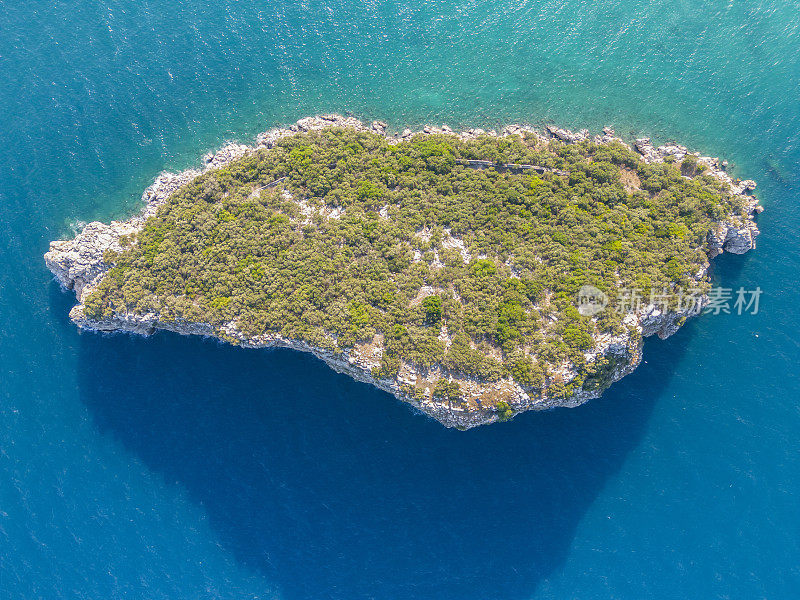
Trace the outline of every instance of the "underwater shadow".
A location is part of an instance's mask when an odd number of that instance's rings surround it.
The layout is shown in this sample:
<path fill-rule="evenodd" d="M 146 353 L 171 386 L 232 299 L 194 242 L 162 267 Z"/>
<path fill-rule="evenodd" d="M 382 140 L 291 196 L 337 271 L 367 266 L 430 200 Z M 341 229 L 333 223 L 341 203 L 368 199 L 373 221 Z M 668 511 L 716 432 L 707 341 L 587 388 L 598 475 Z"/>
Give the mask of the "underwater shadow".
<path fill-rule="evenodd" d="M 709 275 L 711 275 L 713 284 L 722 287 L 736 287 L 745 266 L 751 258 L 750 252 L 742 254 L 733 254 L 729 252 L 725 252 L 710 261 Z"/>
<path fill-rule="evenodd" d="M 80 393 L 100 430 L 111 435 L 169 483 L 180 485 L 203 507 L 220 542 L 243 565 L 263 574 L 285 599 L 518 599 L 530 597 L 538 583 L 563 565 L 578 523 L 609 477 L 613 476 L 641 439 L 656 399 L 667 384 L 691 334 L 692 323 L 667 341 L 647 340 L 646 363 L 600 398 L 578 408 L 523 414 L 512 421 L 464 432 L 448 430 L 382 392 L 334 372 L 311 355 L 285 350 L 243 350 L 200 339 L 160 333 L 148 339 L 119 335 L 80 335 Z"/>

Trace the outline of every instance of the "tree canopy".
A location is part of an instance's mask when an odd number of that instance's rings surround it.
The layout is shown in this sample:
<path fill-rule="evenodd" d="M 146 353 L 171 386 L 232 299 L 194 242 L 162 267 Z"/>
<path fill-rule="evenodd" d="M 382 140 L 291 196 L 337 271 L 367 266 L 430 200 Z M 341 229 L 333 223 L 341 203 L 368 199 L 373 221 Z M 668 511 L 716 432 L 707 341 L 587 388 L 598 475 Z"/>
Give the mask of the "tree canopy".
<path fill-rule="evenodd" d="M 380 335 L 383 341 L 379 377 L 393 378 L 403 362 L 425 369 L 436 368 L 489 382 L 508 376 L 524 386 L 541 386 L 551 366 L 570 360 L 580 367 L 598 332 L 621 330 L 621 315 L 612 309 L 624 289 L 664 289 L 695 286 L 693 275 L 706 262 L 706 236 L 716 220 L 743 209 L 718 180 L 704 174 L 693 164 L 647 164 L 622 144 L 544 142 L 535 136 L 483 137 L 468 141 L 447 135 L 417 135 L 411 140 L 392 143 L 382 135 L 346 129 L 329 129 L 292 136 L 198 177 L 171 196 L 122 251 L 106 257 L 114 265 L 85 303 L 86 315 L 94 319 L 119 313 L 158 313 L 161 318 L 211 323 L 215 328 L 231 323 L 249 337 L 271 332 L 333 351 L 344 351 Z M 610 296 L 610 308 L 592 318 L 575 310 L 575 297 L 583 284 L 591 284 Z M 567 174 L 503 169 L 504 163 L 537 165 Z M 473 169 L 458 160 L 489 160 L 494 168 Z M 435 393 L 450 399 L 457 392 L 443 384 Z"/>

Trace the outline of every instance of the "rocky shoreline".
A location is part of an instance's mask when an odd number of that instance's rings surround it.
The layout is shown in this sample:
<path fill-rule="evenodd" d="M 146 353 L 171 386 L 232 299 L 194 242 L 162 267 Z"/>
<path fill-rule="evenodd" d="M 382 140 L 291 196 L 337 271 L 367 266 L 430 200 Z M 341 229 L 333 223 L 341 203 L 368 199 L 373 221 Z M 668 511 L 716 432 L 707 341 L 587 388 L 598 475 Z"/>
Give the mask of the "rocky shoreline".
<path fill-rule="evenodd" d="M 568 144 L 589 139 L 599 144 L 615 142 L 625 143 L 608 128 L 594 137 L 586 130 L 575 132 L 549 126 L 544 133 L 525 126 L 511 125 L 498 132 L 472 129 L 458 133 L 447 127 L 426 127 L 418 133 L 407 129 L 396 135 L 389 134 L 385 123 L 377 121 L 367 125 L 351 117 L 326 115 L 301 119 L 291 127 L 274 129 L 256 136 L 256 145 L 228 144 L 215 153 L 206 155 L 203 169 L 190 169 L 177 174 L 163 173 L 143 193 L 144 208 L 141 213 L 125 221 L 113 221 L 109 224 L 90 222 L 73 240 L 53 241 L 44 257 L 47 266 L 64 289 L 73 290 L 79 303 L 70 312 L 70 318 L 82 329 L 97 331 L 120 331 L 148 335 L 160 329 L 187 335 L 209 336 L 249 348 L 284 347 L 312 353 L 334 369 L 391 393 L 447 426 L 465 429 L 507 418 L 494 407 L 464 406 L 427 397 L 420 400 L 406 393 L 408 382 L 438 378 L 438 373 L 423 373 L 405 364 L 395 379 L 377 379 L 372 376 L 373 369 L 380 361 L 369 348 L 359 347 L 343 352 L 333 352 L 273 334 L 249 338 L 240 333 L 233 322 L 217 328 L 205 323 L 165 321 L 154 313 L 144 315 L 124 314 L 100 322 L 85 317 L 82 303 L 95 288 L 112 265 L 105 262 L 103 256 L 107 250 L 121 251 L 120 237 L 137 233 L 173 192 L 207 171 L 221 168 L 249 153 L 272 146 L 280 139 L 300 133 L 332 127 L 346 127 L 385 136 L 393 144 L 420 134 L 454 135 L 467 140 L 483 135 L 506 136 L 528 133 L 548 142 L 554 138 Z M 626 317 L 627 333 L 617 336 L 605 335 L 595 338 L 595 347 L 585 356 L 590 363 L 603 356 L 616 365 L 602 386 L 592 390 L 581 389 L 565 399 L 548 398 L 547 390 L 526 389 L 510 380 L 489 383 L 461 381 L 464 392 L 478 398 L 485 393 L 500 394 L 513 414 L 562 406 L 573 407 L 597 397 L 611 384 L 633 371 L 641 361 L 643 338 L 653 335 L 665 338 L 676 332 L 691 312 L 664 312 L 650 304 Z M 725 251 L 740 254 L 754 248 L 758 229 L 752 216 L 762 210 L 752 193 L 756 183 L 732 178 L 726 171 L 727 163 L 716 158 L 702 156 L 676 144 L 654 147 L 649 139 L 637 139 L 633 146 L 645 162 L 681 161 L 688 155 L 694 156 L 707 173 L 727 183 L 733 195 L 742 196 L 747 218 L 734 214 L 719 221 L 707 240 L 710 257 Z M 558 373 L 566 382 L 578 375 L 565 364 Z M 698 282 L 707 276 L 707 263 L 695 276 Z"/>

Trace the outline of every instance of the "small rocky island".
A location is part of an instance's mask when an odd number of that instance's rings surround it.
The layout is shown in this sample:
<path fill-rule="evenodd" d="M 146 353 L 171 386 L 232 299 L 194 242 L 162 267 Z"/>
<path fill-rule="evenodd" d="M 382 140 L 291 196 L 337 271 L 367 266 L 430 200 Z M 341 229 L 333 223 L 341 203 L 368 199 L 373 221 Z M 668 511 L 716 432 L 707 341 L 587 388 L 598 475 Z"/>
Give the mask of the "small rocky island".
<path fill-rule="evenodd" d="M 731 178 L 719 159 L 701 156 L 679 145 L 653 146 L 648 139 L 636 140 L 632 148 L 607 128 L 599 136 L 549 127 L 543 132 L 512 125 L 499 132 L 476 129 L 458 133 L 446 127 L 390 134 L 385 125 L 332 115 L 301 119 L 296 125 L 260 134 L 254 146 L 231 144 L 204 158 L 204 168 L 160 176 L 143 194 L 144 211 L 127 221 L 89 224 L 73 240 L 52 242 L 44 261 L 63 287 L 74 291 L 79 302 L 69 317 L 82 329 L 150 335 L 158 329 L 212 337 L 249 348 L 286 347 L 312 353 L 337 370 L 386 390 L 449 427 L 466 428 L 510 418 L 522 411 L 583 404 L 638 366 L 645 336 L 669 336 L 709 301 L 708 261 L 723 251 L 741 254 L 755 247 L 757 202 L 751 193 L 756 183 Z M 590 293 L 589 305 L 579 304 Z"/>

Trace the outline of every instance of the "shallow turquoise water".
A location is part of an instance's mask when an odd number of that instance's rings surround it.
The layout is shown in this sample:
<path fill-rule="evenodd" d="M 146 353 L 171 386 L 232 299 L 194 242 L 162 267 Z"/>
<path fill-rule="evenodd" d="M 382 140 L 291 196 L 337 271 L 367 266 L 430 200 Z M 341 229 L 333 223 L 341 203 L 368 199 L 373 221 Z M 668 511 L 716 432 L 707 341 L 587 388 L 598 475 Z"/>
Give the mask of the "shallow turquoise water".
<path fill-rule="evenodd" d="M 101 2 L 0 2 L 0 274 L 0 598 L 476 598 L 791 598 L 800 591 L 800 434 L 797 289 L 800 264 L 795 238 L 800 220 L 800 21 L 791 2 L 614 1 L 365 3 Z M 726 287 L 762 287 L 764 294 L 759 315 L 704 316 L 667 341 L 649 340 L 643 367 L 598 400 L 578 409 L 523 415 L 509 424 L 461 433 L 443 429 L 374 389 L 350 381 L 309 357 L 285 351 L 255 353 L 162 334 L 148 340 L 78 334 L 65 317 L 72 302 L 52 281 L 40 258 L 50 239 L 68 235 L 75 222 L 126 216 L 137 208 L 140 192 L 160 170 L 185 168 L 227 139 L 251 140 L 257 131 L 329 110 L 385 120 L 395 129 L 426 123 L 490 127 L 519 121 L 598 129 L 611 123 L 622 134 L 674 139 L 731 161 L 735 173 L 756 179 L 765 207 L 757 252 L 718 258 L 715 279 Z"/>

